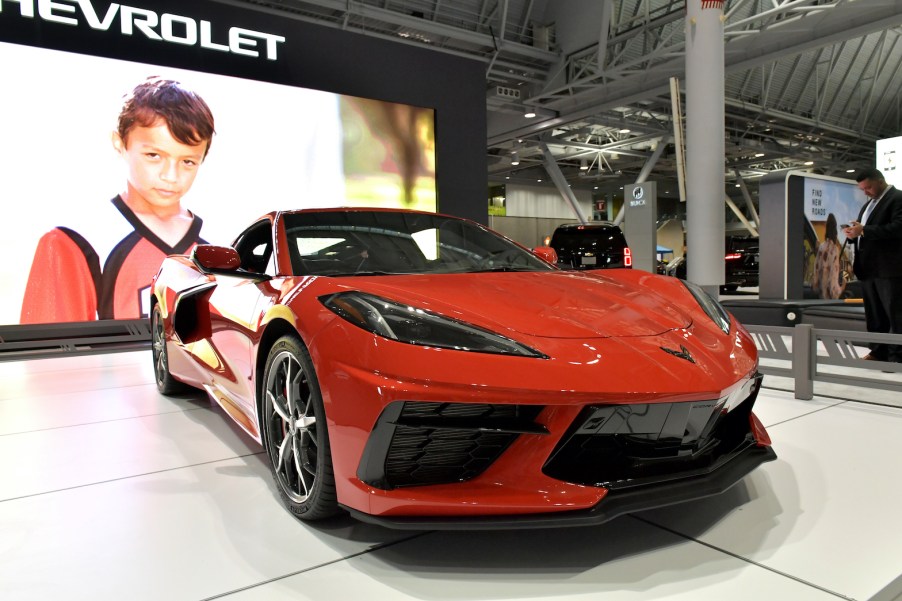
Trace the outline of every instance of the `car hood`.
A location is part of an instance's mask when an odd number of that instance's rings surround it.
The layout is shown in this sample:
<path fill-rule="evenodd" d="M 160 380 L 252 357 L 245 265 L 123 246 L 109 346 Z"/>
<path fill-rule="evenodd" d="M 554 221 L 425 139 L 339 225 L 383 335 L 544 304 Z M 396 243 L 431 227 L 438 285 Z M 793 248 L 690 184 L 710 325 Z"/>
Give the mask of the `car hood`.
<path fill-rule="evenodd" d="M 361 277 L 342 282 L 348 287 L 412 305 L 503 333 L 507 330 L 535 337 L 566 338 L 628 337 L 657 335 L 671 330 L 688 327 L 691 323 L 691 316 L 666 297 L 637 283 L 606 275 L 553 271 Z"/>

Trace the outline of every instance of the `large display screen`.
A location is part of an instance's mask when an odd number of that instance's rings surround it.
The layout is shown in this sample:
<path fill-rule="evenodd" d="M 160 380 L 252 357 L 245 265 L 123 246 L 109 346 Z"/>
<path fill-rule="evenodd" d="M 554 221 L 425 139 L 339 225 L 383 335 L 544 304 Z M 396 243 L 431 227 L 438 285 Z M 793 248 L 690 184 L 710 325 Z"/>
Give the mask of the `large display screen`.
<path fill-rule="evenodd" d="M 0 42 L 0 62 L 3 66 L 4 91 L 0 96 L 0 113 L 5 117 L 0 145 L 0 192 L 4 221 L 0 249 L 0 324 L 146 318 L 149 280 L 166 252 L 183 252 L 199 241 L 228 245 L 253 219 L 270 210 L 359 205 L 436 210 L 434 110 L 430 108 L 383 102 L 248 79 Z M 205 156 L 178 155 L 169 174 L 147 168 L 141 161 L 166 162 L 170 145 L 126 136 L 124 149 L 117 131 L 125 100 L 140 85 L 161 80 L 179 82 L 179 87 L 201 98 L 209 108 L 216 129 Z M 176 199 L 176 210 L 158 211 L 129 201 L 129 195 L 142 185 L 146 187 Z M 194 169 L 186 188 L 161 190 L 177 168 Z M 168 138 L 179 147 L 190 146 Z"/>

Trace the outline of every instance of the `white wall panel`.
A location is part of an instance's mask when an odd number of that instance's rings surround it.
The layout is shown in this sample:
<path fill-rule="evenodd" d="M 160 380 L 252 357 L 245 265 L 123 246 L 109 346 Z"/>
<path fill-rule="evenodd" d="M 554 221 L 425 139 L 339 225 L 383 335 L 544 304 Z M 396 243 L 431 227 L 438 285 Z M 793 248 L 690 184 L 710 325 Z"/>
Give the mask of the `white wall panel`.
<path fill-rule="evenodd" d="M 534 217 L 568 219 L 578 220 L 572 209 L 556 188 L 548 186 L 527 186 L 508 184 L 506 188 L 506 198 L 507 216 L 516 217 Z M 591 195 L 589 191 L 574 190 L 574 193 L 585 215 L 592 215 Z"/>

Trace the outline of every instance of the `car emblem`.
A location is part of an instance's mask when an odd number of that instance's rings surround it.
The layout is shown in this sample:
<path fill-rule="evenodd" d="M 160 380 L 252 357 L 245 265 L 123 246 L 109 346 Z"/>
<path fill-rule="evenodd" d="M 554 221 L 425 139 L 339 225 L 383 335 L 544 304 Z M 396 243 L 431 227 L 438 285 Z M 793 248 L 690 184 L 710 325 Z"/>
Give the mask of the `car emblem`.
<path fill-rule="evenodd" d="M 672 355 L 677 357 L 688 361 L 694 364 L 696 363 L 695 359 L 692 357 L 689 351 L 685 346 L 681 345 L 681 346 L 679 351 L 664 347 L 659 347 L 664 351 Z"/>

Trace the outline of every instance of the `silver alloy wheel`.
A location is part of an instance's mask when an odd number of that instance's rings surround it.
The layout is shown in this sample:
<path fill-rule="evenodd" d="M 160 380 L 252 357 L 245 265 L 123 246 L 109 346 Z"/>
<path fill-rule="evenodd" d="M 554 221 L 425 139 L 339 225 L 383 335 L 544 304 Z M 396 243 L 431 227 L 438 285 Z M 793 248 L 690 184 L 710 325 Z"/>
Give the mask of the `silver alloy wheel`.
<path fill-rule="evenodd" d="M 168 360 L 166 354 L 166 342 L 163 321 L 159 310 L 156 306 L 152 316 L 152 349 L 155 377 L 158 387 L 162 388 L 165 385 L 168 372 Z"/>
<path fill-rule="evenodd" d="M 266 440 L 273 467 L 282 489 L 293 503 L 305 503 L 314 490 L 319 454 L 319 445 L 317 437 L 317 422 L 313 405 L 313 393 L 309 383 L 308 375 L 291 351 L 282 350 L 272 360 L 265 386 L 267 404 L 266 425 Z"/>

